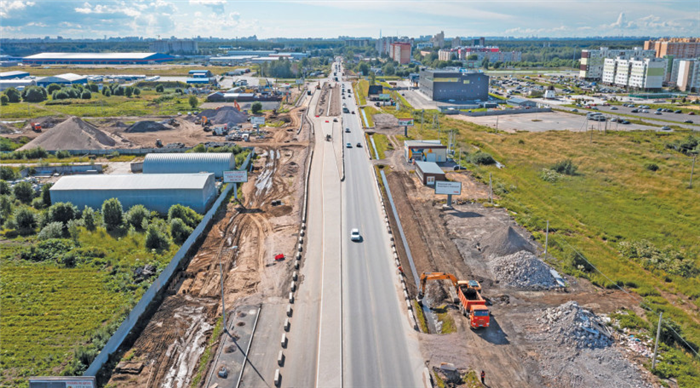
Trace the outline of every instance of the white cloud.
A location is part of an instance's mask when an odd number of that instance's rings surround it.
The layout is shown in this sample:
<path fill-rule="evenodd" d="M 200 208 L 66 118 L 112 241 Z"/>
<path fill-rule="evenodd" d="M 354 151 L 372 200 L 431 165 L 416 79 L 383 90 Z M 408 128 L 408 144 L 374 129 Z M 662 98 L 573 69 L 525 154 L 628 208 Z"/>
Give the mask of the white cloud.
<path fill-rule="evenodd" d="M 36 2 L 16 0 L 14 1 L 0 1 L 0 17 L 7 17 L 10 12 L 17 10 L 22 10 L 28 7 L 34 6 Z"/>
<path fill-rule="evenodd" d="M 212 12 L 221 13 L 225 12 L 224 7 L 226 3 L 226 0 L 189 0 L 189 4 L 198 6 L 200 5 L 205 6 L 211 8 Z"/>
<path fill-rule="evenodd" d="M 610 25 L 610 27 L 617 28 L 625 27 L 625 16 L 624 12 L 621 12 L 618 17 L 617 21 L 614 23 Z"/>
<path fill-rule="evenodd" d="M 136 9 L 128 7 L 124 2 L 117 6 L 98 4 L 93 6 L 89 2 L 85 2 L 82 7 L 76 7 L 75 10 L 77 13 L 84 14 L 123 14 L 130 17 L 137 17 L 141 15 L 140 11 Z"/>

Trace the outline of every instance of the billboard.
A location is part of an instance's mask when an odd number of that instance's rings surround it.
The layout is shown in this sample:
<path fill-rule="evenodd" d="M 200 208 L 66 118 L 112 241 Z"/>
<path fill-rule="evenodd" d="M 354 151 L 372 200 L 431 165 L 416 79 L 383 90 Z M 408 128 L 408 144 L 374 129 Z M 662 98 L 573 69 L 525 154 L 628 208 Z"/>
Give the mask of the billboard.
<path fill-rule="evenodd" d="M 303 79 L 296 79 L 296 84 L 302 84 L 304 83 Z"/>
<path fill-rule="evenodd" d="M 461 195 L 461 182 L 435 181 L 435 194 L 448 195 Z"/>
<path fill-rule="evenodd" d="M 260 117 L 254 116 L 250 118 L 250 120 L 251 124 L 256 125 L 254 124 L 260 125 L 264 125 L 265 123 L 265 119 L 264 117 Z"/>
<path fill-rule="evenodd" d="M 398 119 L 398 125 L 401 126 L 413 126 L 414 124 L 414 119 L 410 118 L 412 119 Z"/>
<path fill-rule="evenodd" d="M 223 171 L 223 182 L 228 183 L 238 183 L 247 182 L 248 179 L 246 170 L 237 170 L 233 171 Z"/>

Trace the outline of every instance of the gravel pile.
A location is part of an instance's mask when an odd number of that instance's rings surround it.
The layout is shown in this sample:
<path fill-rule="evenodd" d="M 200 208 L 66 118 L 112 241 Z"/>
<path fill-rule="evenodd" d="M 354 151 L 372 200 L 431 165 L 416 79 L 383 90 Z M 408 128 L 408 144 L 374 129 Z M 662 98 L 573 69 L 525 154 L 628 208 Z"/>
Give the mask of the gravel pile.
<path fill-rule="evenodd" d="M 490 262 L 489 264 L 495 277 L 501 284 L 512 287 L 525 288 L 538 290 L 551 289 L 559 286 L 550 271 L 551 268 L 530 252 L 524 250 L 510 255 L 499 257 Z"/>
<path fill-rule="evenodd" d="M 595 349 L 606 348 L 612 345 L 614 341 L 611 332 L 602 319 L 589 310 L 580 307 L 576 301 L 571 301 L 559 306 L 545 310 L 543 315 L 537 320 L 542 326 L 544 332 L 548 334 L 548 337 L 560 344 L 564 344 L 575 347 L 579 349 L 586 348 Z"/>
<path fill-rule="evenodd" d="M 506 227 L 500 228 L 493 233 L 482 240 L 480 244 L 485 256 L 490 258 L 511 255 L 521 251 L 535 252 L 534 246 L 510 226 Z"/>
<path fill-rule="evenodd" d="M 394 116 L 390 114 L 376 114 L 372 117 L 376 128 L 393 128 L 398 126 L 398 119 Z"/>
<path fill-rule="evenodd" d="M 134 132 L 153 132 L 158 131 L 169 130 L 173 128 L 159 122 L 148 120 L 135 123 L 127 128 L 125 132 L 133 133 Z"/>
<path fill-rule="evenodd" d="M 94 126 L 76 117 L 72 117 L 46 131 L 29 143 L 19 149 L 24 150 L 39 147 L 52 151 L 57 150 L 66 150 L 70 149 L 87 150 L 106 149 L 116 146 L 116 141 L 106 133 L 98 129 Z"/>
<path fill-rule="evenodd" d="M 199 117 L 206 117 L 214 124 L 228 124 L 231 126 L 238 124 L 247 122 L 248 116 L 240 111 L 234 107 L 230 106 L 224 106 L 217 109 L 213 109 L 205 110 L 199 113 Z"/>

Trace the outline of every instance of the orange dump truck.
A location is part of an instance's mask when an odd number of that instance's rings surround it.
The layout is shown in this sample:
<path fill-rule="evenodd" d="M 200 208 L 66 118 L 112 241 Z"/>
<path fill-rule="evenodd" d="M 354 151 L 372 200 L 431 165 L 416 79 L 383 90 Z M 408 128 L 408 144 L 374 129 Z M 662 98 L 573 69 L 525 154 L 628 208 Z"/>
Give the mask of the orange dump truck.
<path fill-rule="evenodd" d="M 457 293 L 460 300 L 460 310 L 462 314 L 468 317 L 470 322 L 470 326 L 474 329 L 483 327 L 486 328 L 490 326 L 490 314 L 485 300 L 480 293 L 481 288 L 478 282 L 474 280 L 468 281 L 458 281 L 457 288 Z"/>

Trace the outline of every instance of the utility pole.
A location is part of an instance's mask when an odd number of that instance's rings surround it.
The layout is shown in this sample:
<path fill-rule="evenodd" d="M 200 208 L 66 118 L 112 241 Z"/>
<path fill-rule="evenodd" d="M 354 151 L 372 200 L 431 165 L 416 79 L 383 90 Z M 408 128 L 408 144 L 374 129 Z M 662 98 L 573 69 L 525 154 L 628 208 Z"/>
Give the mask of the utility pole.
<path fill-rule="evenodd" d="M 545 247 L 544 254 L 544 260 L 546 260 L 547 256 L 548 247 L 548 243 L 549 225 L 549 220 L 547 220 L 546 229 Z"/>
<path fill-rule="evenodd" d="M 694 168 L 695 163 L 698 153 L 699 151 L 700 153 L 700 149 L 698 149 L 697 152 L 694 153 L 693 160 L 691 168 L 690 180 L 689 184 L 689 188 L 692 189 L 692 184 Z"/>
<path fill-rule="evenodd" d="M 499 118 L 498 114 L 496 117 L 497 118 L 496 123 L 496 132 L 498 132 Z"/>
<path fill-rule="evenodd" d="M 658 342 L 659 340 L 661 327 L 662 317 L 663 312 L 659 312 L 659 318 L 656 337 L 654 351 L 652 361 L 652 370 L 655 368 L 657 351 L 658 347 Z"/>
<path fill-rule="evenodd" d="M 489 173 L 489 201 L 493 206 L 493 197 L 492 180 L 492 175 L 493 174 Z"/>
<path fill-rule="evenodd" d="M 421 133 L 424 129 L 424 117 L 425 109 L 422 109 L 421 116 Z"/>

